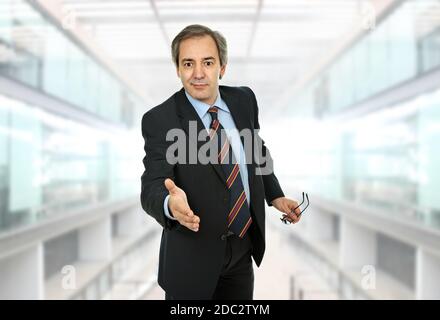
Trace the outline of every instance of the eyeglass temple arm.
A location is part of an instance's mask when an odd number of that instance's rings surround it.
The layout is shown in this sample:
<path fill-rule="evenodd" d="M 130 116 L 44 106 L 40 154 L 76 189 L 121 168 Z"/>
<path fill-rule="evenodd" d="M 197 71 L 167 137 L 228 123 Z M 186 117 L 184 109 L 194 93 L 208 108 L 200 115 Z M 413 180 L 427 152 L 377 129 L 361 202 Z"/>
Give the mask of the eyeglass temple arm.
<path fill-rule="evenodd" d="M 301 209 L 301 213 L 305 211 L 308 207 L 310 203 L 307 192 L 306 195 L 307 203 L 305 207 Z"/>
<path fill-rule="evenodd" d="M 307 203 L 305 207 L 301 209 L 301 213 L 302 212 L 306 209 L 307 209 L 310 203 L 308 196 L 307 192 L 306 194 L 305 192 L 305 196 L 307 200 Z M 293 209 L 293 211 L 300 207 L 304 202 L 304 191 L 303 193 L 303 200 L 298 206 Z"/>
<path fill-rule="evenodd" d="M 298 206 L 293 209 L 293 211 L 300 207 L 304 202 L 304 192 L 302 192 L 302 201 Z"/>
<path fill-rule="evenodd" d="M 303 192 L 302 193 L 302 197 L 303 199 L 301 203 L 296 207 L 291 211 L 293 211 L 300 207 L 304 202 L 305 201 L 304 196 L 305 193 L 305 198 L 307 199 L 307 203 L 305 207 L 301 210 L 301 213 L 307 209 L 310 203 L 308 196 L 308 194 Z M 280 218 L 282 221 L 286 223 L 287 217 L 287 216 Z"/>

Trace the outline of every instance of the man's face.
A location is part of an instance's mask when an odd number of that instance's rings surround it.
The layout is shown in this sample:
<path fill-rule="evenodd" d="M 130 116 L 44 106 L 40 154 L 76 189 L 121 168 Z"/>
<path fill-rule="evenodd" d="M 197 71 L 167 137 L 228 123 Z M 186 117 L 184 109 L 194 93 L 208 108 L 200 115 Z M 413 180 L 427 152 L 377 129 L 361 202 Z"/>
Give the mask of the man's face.
<path fill-rule="evenodd" d="M 194 98 L 211 105 L 215 102 L 218 91 L 218 82 L 219 76 L 224 74 L 226 65 L 221 67 L 217 47 L 214 40 L 209 36 L 200 37 L 187 39 L 181 42 L 179 56 L 179 65 L 177 68 L 177 74 L 181 81 L 186 91 Z"/>

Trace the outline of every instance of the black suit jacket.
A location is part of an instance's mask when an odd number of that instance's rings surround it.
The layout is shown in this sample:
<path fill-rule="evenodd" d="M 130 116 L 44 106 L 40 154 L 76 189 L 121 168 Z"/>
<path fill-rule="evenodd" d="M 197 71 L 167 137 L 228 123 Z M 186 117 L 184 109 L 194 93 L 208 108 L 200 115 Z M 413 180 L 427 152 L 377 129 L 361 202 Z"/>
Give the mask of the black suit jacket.
<path fill-rule="evenodd" d="M 229 209 L 229 195 L 221 167 L 217 164 L 192 164 L 186 163 L 168 164 L 166 157 L 167 148 L 175 141 L 166 141 L 167 132 L 172 129 L 183 129 L 188 137 L 190 120 L 197 123 L 197 133 L 206 129 L 197 113 L 187 98 L 183 88 L 163 103 L 145 113 L 142 120 L 142 132 L 145 142 L 145 156 L 143 160 L 145 170 L 142 176 L 141 202 L 143 209 L 163 227 L 160 249 L 160 257 L 158 275 L 158 284 L 172 296 L 194 299 L 206 299 L 212 296 L 223 264 L 226 242 L 220 238 L 227 229 L 226 219 Z M 253 245 L 252 255 L 257 267 L 261 263 L 265 249 L 265 198 L 269 206 L 272 200 L 284 195 L 276 177 L 273 173 L 268 175 L 259 175 L 255 173 L 262 168 L 261 161 L 245 148 L 250 192 L 250 209 L 253 221 L 248 231 Z M 247 128 L 252 130 L 259 129 L 258 108 L 255 96 L 250 88 L 219 86 L 222 99 L 226 102 L 238 131 Z M 168 192 L 164 185 L 165 178 L 171 178 L 177 186 L 185 190 L 190 208 L 200 217 L 199 232 L 194 232 L 181 225 L 176 221 L 167 218 L 164 214 L 163 204 Z M 268 160 L 265 165 L 272 165 L 270 155 L 259 135 L 255 135 L 252 142 L 262 146 L 262 154 Z M 198 150 L 205 142 L 195 141 Z"/>

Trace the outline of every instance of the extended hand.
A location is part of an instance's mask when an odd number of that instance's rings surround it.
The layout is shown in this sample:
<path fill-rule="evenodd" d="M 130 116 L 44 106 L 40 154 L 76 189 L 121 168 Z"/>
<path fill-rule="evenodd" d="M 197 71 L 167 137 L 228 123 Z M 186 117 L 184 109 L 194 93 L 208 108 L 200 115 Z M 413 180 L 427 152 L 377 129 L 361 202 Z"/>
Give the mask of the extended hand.
<path fill-rule="evenodd" d="M 298 207 L 298 202 L 294 200 L 286 198 L 287 197 L 281 197 L 274 199 L 271 203 L 276 209 L 285 214 L 282 215 L 293 224 L 299 222 L 299 221 L 301 217 L 301 212 L 300 208 L 295 207 Z"/>
<path fill-rule="evenodd" d="M 171 215 L 182 225 L 193 231 L 198 232 L 199 226 L 200 218 L 194 214 L 194 212 L 190 209 L 185 192 L 180 188 L 175 185 L 174 181 L 169 178 L 165 180 L 165 186 L 169 192 L 170 197 L 169 199 L 168 206 L 171 212 Z"/>

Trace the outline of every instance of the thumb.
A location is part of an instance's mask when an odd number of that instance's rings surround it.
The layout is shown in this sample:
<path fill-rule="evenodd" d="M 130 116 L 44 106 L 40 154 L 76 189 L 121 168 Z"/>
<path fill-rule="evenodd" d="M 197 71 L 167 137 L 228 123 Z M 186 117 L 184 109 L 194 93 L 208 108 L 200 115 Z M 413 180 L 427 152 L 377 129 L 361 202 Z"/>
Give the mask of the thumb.
<path fill-rule="evenodd" d="M 171 194 L 175 192 L 177 187 L 174 182 L 174 181 L 168 178 L 165 181 L 165 186 L 170 193 Z"/>

